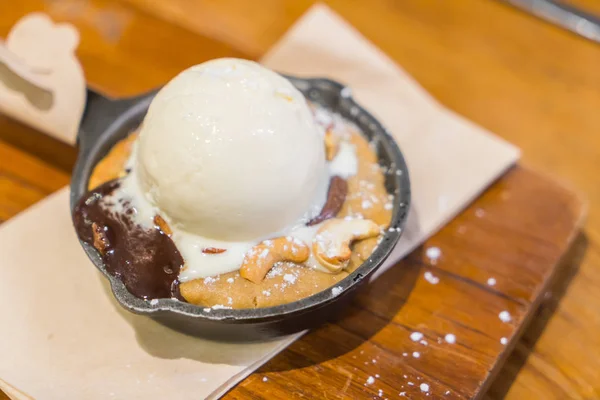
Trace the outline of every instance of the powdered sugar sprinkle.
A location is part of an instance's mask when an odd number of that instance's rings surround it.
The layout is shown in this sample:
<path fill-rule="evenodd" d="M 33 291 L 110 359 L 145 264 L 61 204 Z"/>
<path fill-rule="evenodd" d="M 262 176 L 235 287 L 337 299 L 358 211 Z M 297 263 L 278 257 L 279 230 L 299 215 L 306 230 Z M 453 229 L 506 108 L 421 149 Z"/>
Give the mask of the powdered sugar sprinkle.
<path fill-rule="evenodd" d="M 433 275 L 431 272 L 428 271 L 424 273 L 424 278 L 430 283 L 434 285 L 439 283 L 439 278 Z"/>
<path fill-rule="evenodd" d="M 454 334 L 449 334 L 451 333 L 447 334 L 446 334 L 444 339 L 447 343 L 452 344 L 454 344 L 456 342 L 456 338 Z"/>
<path fill-rule="evenodd" d="M 283 277 L 284 281 L 291 283 L 289 284 L 294 284 L 296 281 L 296 276 L 295 276 L 292 274 L 285 274 Z"/>
<path fill-rule="evenodd" d="M 343 290 L 341 286 L 336 286 L 331 289 L 331 292 L 333 296 L 338 296 Z"/>
<path fill-rule="evenodd" d="M 426 249 L 426 256 L 432 261 L 436 261 L 441 255 L 441 250 L 437 247 L 433 246 Z"/>
<path fill-rule="evenodd" d="M 511 315 L 510 314 L 508 311 L 504 310 L 499 313 L 499 317 L 502 322 L 507 323 L 511 321 L 512 319 Z"/>

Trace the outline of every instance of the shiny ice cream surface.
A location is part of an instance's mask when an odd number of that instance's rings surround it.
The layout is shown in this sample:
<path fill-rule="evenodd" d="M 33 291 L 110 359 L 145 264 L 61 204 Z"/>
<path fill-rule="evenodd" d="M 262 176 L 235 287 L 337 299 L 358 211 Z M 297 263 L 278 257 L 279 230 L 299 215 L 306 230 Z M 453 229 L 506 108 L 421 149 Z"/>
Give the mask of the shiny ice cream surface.
<path fill-rule="evenodd" d="M 256 241 L 303 223 L 319 212 L 325 198 L 329 178 L 324 153 L 322 129 L 317 126 L 303 95 L 284 77 L 251 61 L 225 58 L 209 61 L 183 71 L 162 88 L 153 100 L 143 123 L 132 164 L 140 188 L 146 198 L 177 230 L 217 241 Z"/>

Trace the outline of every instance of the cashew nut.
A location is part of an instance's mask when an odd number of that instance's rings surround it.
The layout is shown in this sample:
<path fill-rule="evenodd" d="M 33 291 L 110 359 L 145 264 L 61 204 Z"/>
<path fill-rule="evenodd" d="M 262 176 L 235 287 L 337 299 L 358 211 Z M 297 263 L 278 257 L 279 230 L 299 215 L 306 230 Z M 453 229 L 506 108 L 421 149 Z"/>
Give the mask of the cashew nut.
<path fill-rule="evenodd" d="M 167 223 L 161 216 L 157 214 L 154 218 L 153 221 L 156 227 L 166 235 L 170 237 L 172 235 L 172 231 L 168 224 Z"/>
<path fill-rule="evenodd" d="M 350 246 L 352 242 L 377 236 L 380 232 L 379 226 L 371 220 L 355 219 L 350 220 L 340 219 L 330 219 L 323 223 L 317 232 L 313 240 L 312 248 L 315 259 L 322 265 L 332 272 L 338 272 L 347 266 L 352 253 Z"/>
<path fill-rule="evenodd" d="M 301 241 L 288 236 L 264 241 L 254 247 L 246 253 L 240 271 L 240 275 L 244 278 L 254 283 L 260 283 L 269 271 L 277 262 L 288 261 L 299 263 L 305 262 L 308 258 L 310 253 L 308 246 Z"/>
<path fill-rule="evenodd" d="M 332 129 L 327 129 L 326 134 L 325 132 L 324 138 L 326 154 L 326 159 L 329 161 L 333 160 L 339 149 L 339 144 L 340 140 L 338 136 L 334 134 Z"/>

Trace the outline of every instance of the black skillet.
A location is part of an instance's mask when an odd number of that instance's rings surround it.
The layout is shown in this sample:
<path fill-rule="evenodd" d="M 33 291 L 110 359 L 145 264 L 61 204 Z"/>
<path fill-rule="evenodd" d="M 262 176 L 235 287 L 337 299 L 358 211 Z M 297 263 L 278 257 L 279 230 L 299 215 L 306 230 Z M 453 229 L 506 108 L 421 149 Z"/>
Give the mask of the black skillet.
<path fill-rule="evenodd" d="M 154 304 L 131 295 L 119 279 L 107 273 L 104 263 L 96 249 L 84 242 L 80 242 L 93 263 L 109 280 L 114 296 L 124 308 L 134 313 L 148 316 L 174 329 L 190 334 L 223 341 L 253 341 L 264 340 L 304 330 L 321 324 L 339 312 L 352 298 L 360 284 L 368 281 L 369 276 L 384 262 L 400 237 L 402 229 L 393 229 L 386 232 L 383 239 L 369 259 L 336 286 L 340 288 L 335 294 L 329 289 L 292 303 L 267 308 L 249 309 L 208 309 L 171 299 L 160 299 Z M 375 143 L 379 164 L 388 168 L 385 183 L 387 191 L 395 196 L 391 228 L 404 228 L 410 202 L 410 184 L 408 170 L 403 156 L 395 142 L 378 121 L 352 99 L 341 84 L 327 79 L 304 79 L 286 76 L 310 101 L 339 113 L 357 125 L 371 142 Z M 72 211 L 78 200 L 86 191 L 89 179 L 94 167 L 117 141 L 125 137 L 139 126 L 156 91 L 133 98 L 118 100 L 111 100 L 95 92 L 88 91 L 88 98 L 78 137 L 79 152 L 71 183 L 70 205 Z"/>

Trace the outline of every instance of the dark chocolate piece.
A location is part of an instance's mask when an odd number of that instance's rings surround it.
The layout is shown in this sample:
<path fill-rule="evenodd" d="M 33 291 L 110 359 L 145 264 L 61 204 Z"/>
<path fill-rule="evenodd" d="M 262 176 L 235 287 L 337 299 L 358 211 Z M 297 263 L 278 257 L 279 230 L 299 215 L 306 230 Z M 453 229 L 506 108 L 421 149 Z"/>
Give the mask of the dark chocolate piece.
<path fill-rule="evenodd" d="M 106 183 L 89 192 L 81 198 L 74 211 L 74 224 L 79 237 L 82 241 L 94 245 L 93 225 L 97 230 L 96 236 L 98 240 L 98 232 L 102 232 L 102 247 L 101 252 L 103 260 L 109 273 L 120 278 L 130 293 L 142 299 L 177 298 L 182 300 L 179 290 L 178 276 L 183 263 L 183 258 L 168 235 L 157 228 L 144 228 L 135 223 L 130 216 L 136 213 L 131 204 L 127 202 L 123 203 L 124 213 L 116 213 L 108 207 L 105 198 L 120 186 L 120 180 L 115 180 Z"/>
<path fill-rule="evenodd" d="M 348 186 L 346 181 L 342 178 L 338 176 L 333 176 L 330 181 L 326 202 L 319 215 L 318 215 L 305 224 L 309 226 L 315 225 L 326 220 L 334 217 L 338 214 L 342 207 L 348 192 Z"/>

